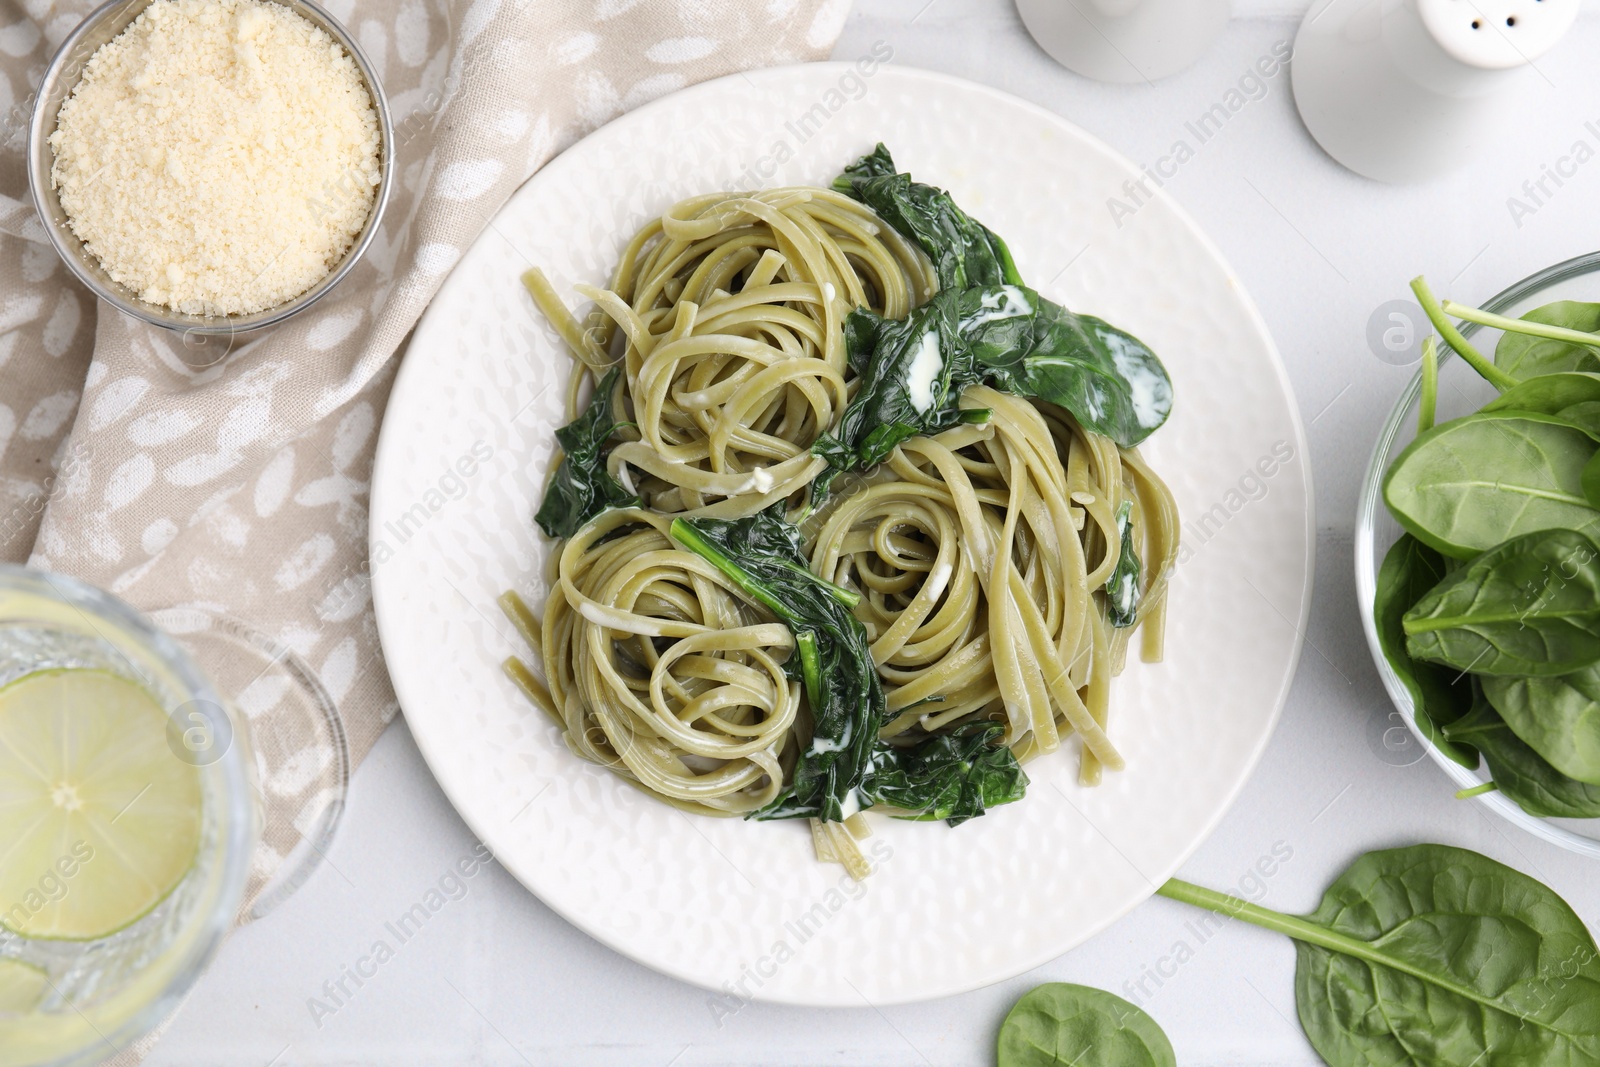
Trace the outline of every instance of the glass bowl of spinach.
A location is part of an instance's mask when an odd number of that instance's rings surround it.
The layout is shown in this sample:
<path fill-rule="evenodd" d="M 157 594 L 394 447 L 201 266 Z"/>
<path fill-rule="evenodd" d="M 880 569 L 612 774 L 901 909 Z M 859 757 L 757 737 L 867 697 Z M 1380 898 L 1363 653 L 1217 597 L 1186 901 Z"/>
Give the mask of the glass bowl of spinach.
<path fill-rule="evenodd" d="M 1355 545 L 1357 591 L 1369 646 L 1385 688 L 1413 737 L 1468 796 L 1535 835 L 1582 854 L 1600 856 L 1600 457 L 1600 252 L 1554 265 L 1504 290 L 1479 309 L 1438 301 L 1421 278 L 1412 287 L 1445 344 L 1426 343 L 1422 367 L 1402 393 L 1378 437 L 1359 499 Z"/>

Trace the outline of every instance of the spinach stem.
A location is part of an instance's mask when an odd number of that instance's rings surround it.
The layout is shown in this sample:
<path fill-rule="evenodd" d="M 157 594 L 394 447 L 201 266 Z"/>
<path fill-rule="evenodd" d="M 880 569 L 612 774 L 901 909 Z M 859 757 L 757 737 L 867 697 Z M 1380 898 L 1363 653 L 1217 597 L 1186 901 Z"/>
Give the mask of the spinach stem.
<path fill-rule="evenodd" d="M 1338 933 L 1303 917 L 1282 914 L 1238 898 L 1173 878 L 1156 890 L 1159 895 L 1244 920 L 1260 927 L 1278 932 L 1302 942 L 1355 958 L 1376 966 L 1396 970 L 1473 1002 L 1529 1020 L 1547 1030 L 1551 1027 L 1523 1011 L 1497 1002 L 1478 991 L 1437 974 L 1414 966 L 1402 958 L 1385 953 L 1367 942 Z"/>
<path fill-rule="evenodd" d="M 684 518 L 673 519 L 670 528 L 671 537 L 688 550 L 705 559 L 725 575 L 745 594 L 756 602 L 767 608 L 785 622 L 793 623 L 798 617 L 783 604 L 761 583 L 756 581 L 741 567 L 704 538 Z"/>
<path fill-rule="evenodd" d="M 1495 782 L 1489 781 L 1473 787 L 1460 790 L 1455 795 L 1455 799 L 1468 799 L 1496 791 L 1499 787 Z"/>
<path fill-rule="evenodd" d="M 1438 381 L 1438 359 L 1435 338 L 1431 335 L 1424 339 L 1422 351 L 1422 374 L 1418 421 L 1418 435 L 1423 434 L 1434 427 L 1436 420 Z"/>
<path fill-rule="evenodd" d="M 796 644 L 801 666 L 804 685 L 808 700 L 812 707 L 819 707 L 824 697 L 824 690 L 816 631 L 803 630 L 795 633 Z"/>
<path fill-rule="evenodd" d="M 741 567 L 700 536 L 689 523 L 680 518 L 673 520 L 670 529 L 671 537 L 685 548 L 711 563 L 737 585 L 739 589 L 783 619 L 788 620 L 794 617 L 792 611 L 780 601 L 763 585 L 755 580 Z M 807 577 L 816 581 L 835 599 L 852 610 L 860 603 L 861 594 L 804 571 Z"/>
<path fill-rule="evenodd" d="M 1444 340 L 1478 373 L 1498 390 L 1503 392 L 1517 384 L 1517 380 L 1497 367 L 1466 340 L 1454 324 L 1449 319 L 1423 276 L 1419 276 L 1411 281 L 1411 287 L 1429 320 Z"/>
<path fill-rule="evenodd" d="M 860 593 L 819 577 L 815 579 L 825 588 L 828 593 L 845 606 L 852 609 L 859 605 L 862 598 Z"/>
<path fill-rule="evenodd" d="M 1528 320 L 1503 316 L 1448 300 L 1442 302 L 1441 308 L 1447 314 L 1463 320 L 1506 331 L 1552 340 L 1584 345 L 1600 349 L 1600 335 Z"/>

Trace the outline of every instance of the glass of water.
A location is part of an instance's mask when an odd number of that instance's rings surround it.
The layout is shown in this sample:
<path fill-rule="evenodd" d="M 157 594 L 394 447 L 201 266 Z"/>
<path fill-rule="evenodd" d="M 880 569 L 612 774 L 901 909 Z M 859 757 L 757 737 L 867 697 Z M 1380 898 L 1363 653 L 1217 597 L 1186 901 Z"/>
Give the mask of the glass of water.
<path fill-rule="evenodd" d="M 183 647 L 122 602 L 75 579 L 0 564 L 0 1067 L 95 1063 L 119 1052 L 174 1011 L 213 956 L 239 913 L 262 820 L 248 733 Z"/>

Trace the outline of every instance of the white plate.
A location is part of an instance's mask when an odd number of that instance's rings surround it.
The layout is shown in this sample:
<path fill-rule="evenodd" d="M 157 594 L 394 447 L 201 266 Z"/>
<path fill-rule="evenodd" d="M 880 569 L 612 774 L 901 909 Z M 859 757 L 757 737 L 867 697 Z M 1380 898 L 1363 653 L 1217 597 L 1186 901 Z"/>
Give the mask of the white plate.
<path fill-rule="evenodd" d="M 1115 218 L 1107 203 L 1141 174 L 1117 153 L 1051 113 L 987 88 L 929 73 L 884 66 L 864 80 L 850 65 L 822 64 L 732 76 L 680 92 L 621 118 L 565 152 L 522 187 L 462 258 L 417 329 L 384 418 L 372 494 L 374 592 L 383 648 L 413 735 L 447 795 L 504 866 L 558 913 L 614 949 L 683 980 L 775 1001 L 814 1005 L 886 1004 L 950 995 L 1019 974 L 1077 945 L 1146 899 L 1214 828 L 1263 751 L 1291 682 L 1310 598 L 1314 530 L 1304 436 L 1282 367 L 1261 318 L 1211 244 L 1173 203 L 1161 196 Z M 957 201 L 1008 240 L 1023 276 L 1049 296 L 1128 328 L 1162 355 L 1176 385 L 1176 413 L 1145 450 L 1177 495 L 1191 547 L 1173 582 L 1167 662 L 1132 665 L 1115 686 L 1111 734 L 1130 765 L 1094 790 L 1076 786 L 1076 745 L 1031 764 L 1027 799 L 958 828 L 878 819 L 869 850 L 879 870 L 860 886 L 815 860 L 805 825 L 688 817 L 570 755 L 556 729 L 501 676 L 500 661 L 519 649 L 494 602 L 510 586 L 540 605 L 546 545 L 532 523 L 570 362 L 518 283 L 521 270 L 538 263 L 563 293 L 577 282 L 604 284 L 626 239 L 674 200 L 715 189 L 825 182 L 881 138 L 904 170 L 951 190 Z"/>

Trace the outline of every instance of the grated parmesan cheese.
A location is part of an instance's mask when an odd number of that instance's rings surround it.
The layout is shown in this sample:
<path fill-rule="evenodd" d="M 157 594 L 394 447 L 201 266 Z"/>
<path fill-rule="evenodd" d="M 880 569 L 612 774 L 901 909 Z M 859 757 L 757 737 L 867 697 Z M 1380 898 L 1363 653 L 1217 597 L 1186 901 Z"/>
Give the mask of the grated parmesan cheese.
<path fill-rule="evenodd" d="M 111 276 L 149 302 L 187 313 L 215 316 L 259 312 L 300 295 L 332 271 L 355 241 L 373 208 L 380 179 L 381 132 L 376 111 L 356 63 L 328 33 L 284 6 L 259 0 L 155 0 L 120 35 L 97 50 L 58 113 L 58 127 L 49 140 L 55 156 L 51 176 L 70 226 Z"/>

